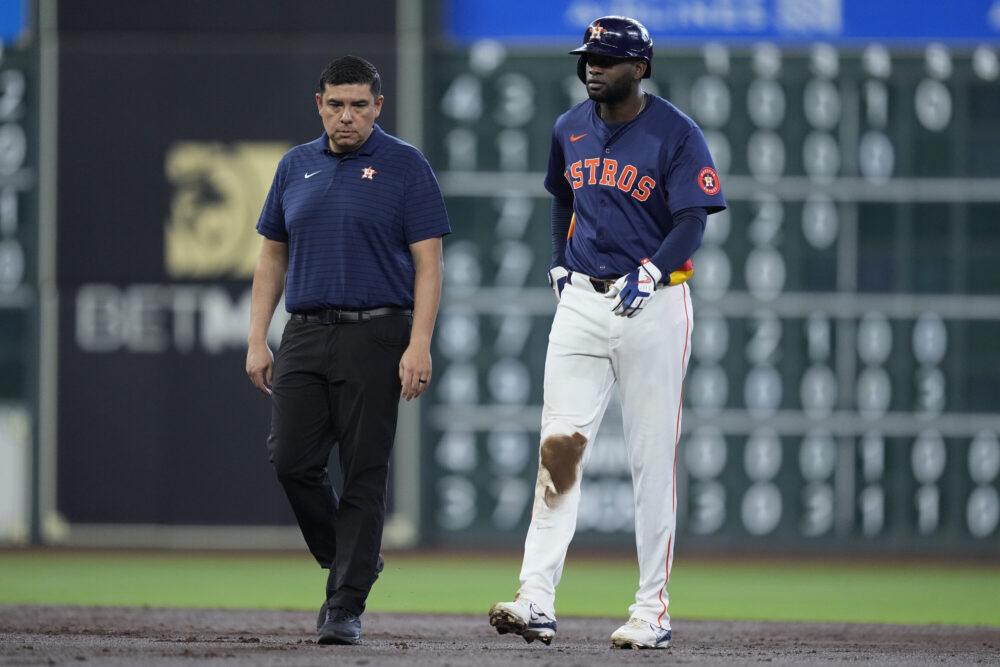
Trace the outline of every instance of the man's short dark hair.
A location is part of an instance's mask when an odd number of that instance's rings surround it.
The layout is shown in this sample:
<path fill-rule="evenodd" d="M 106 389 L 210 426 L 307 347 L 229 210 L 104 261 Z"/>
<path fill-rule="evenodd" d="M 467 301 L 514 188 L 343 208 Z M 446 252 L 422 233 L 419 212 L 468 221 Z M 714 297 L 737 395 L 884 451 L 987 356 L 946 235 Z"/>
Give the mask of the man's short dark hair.
<path fill-rule="evenodd" d="M 335 86 L 349 84 L 369 84 L 373 97 L 378 98 L 381 92 L 381 80 L 378 70 L 369 62 L 359 57 L 348 55 L 332 60 L 322 72 L 318 86 L 318 92 L 322 95 L 327 85 Z"/>

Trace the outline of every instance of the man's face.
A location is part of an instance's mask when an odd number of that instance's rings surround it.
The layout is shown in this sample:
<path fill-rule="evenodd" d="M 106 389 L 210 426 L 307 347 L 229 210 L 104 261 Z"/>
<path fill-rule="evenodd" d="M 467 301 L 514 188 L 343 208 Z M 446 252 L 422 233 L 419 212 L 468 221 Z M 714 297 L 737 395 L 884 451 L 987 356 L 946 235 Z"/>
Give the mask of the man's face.
<path fill-rule="evenodd" d="M 640 80 L 646 64 L 642 61 L 610 57 L 593 54 L 586 54 L 586 86 L 589 97 L 596 102 L 612 104 L 622 101 L 629 95 L 634 81 Z"/>
<path fill-rule="evenodd" d="M 326 84 L 322 94 L 318 93 L 315 96 L 319 114 L 322 120 L 331 150 L 336 153 L 343 153 L 353 151 L 362 145 L 372 133 L 375 119 L 379 117 L 383 99 L 381 95 L 375 98 L 368 84 L 352 84 L 334 85 Z"/>

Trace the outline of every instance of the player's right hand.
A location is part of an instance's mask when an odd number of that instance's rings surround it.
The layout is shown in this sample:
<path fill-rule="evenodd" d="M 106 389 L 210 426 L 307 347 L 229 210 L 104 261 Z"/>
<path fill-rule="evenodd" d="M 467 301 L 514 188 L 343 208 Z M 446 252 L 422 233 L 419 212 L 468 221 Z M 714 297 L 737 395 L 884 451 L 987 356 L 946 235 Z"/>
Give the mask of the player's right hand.
<path fill-rule="evenodd" d="M 254 386 L 263 393 L 270 396 L 273 376 L 274 358 L 267 344 L 255 344 L 248 347 L 246 366 L 246 372 Z"/>
<path fill-rule="evenodd" d="M 554 266 L 548 270 L 548 278 L 550 286 L 551 286 L 556 297 L 557 301 L 561 300 L 561 293 L 565 286 L 569 273 L 565 267 L 561 266 Z"/>
<path fill-rule="evenodd" d="M 612 311 L 615 315 L 623 317 L 634 317 L 641 312 L 646 303 L 651 297 L 662 276 L 661 272 L 648 258 L 642 260 L 641 265 L 625 276 L 619 278 L 604 296 L 609 299 L 619 298 Z"/>

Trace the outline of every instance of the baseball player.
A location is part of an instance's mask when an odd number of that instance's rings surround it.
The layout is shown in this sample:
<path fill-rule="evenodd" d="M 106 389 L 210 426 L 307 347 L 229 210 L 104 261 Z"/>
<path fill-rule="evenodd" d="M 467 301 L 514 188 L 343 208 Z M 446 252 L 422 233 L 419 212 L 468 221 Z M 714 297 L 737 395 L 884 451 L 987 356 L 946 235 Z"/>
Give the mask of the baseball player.
<path fill-rule="evenodd" d="M 676 510 L 675 482 L 676 448 L 680 430 L 683 381 L 689 359 L 693 316 L 688 280 L 694 269 L 690 258 L 701 242 L 707 215 L 725 209 L 720 182 L 704 138 L 697 125 L 667 100 L 643 91 L 639 83 L 651 74 L 652 40 L 644 25 L 629 17 L 607 16 L 591 22 L 576 53 L 578 74 L 590 97 L 556 119 L 545 186 L 552 195 L 552 262 L 548 277 L 558 302 L 547 349 L 537 484 L 517 594 L 513 601 L 496 603 L 489 611 L 490 623 L 502 634 L 512 632 L 550 645 L 556 632 L 555 591 L 577 520 L 581 475 L 615 384 L 619 388 L 626 449 L 634 486 L 635 530 L 640 579 L 628 621 L 611 634 L 612 645 L 621 648 L 666 648 L 671 638 L 667 589 L 673 556 Z"/>

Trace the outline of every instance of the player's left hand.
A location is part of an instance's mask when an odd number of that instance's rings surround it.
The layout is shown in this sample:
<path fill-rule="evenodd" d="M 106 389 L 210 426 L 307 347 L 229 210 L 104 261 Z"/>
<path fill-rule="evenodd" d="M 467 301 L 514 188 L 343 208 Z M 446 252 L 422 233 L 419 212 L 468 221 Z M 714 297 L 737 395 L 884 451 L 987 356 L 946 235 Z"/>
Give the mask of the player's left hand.
<path fill-rule="evenodd" d="M 432 373 L 432 365 L 429 344 L 425 345 L 419 341 L 412 340 L 404 352 L 399 365 L 399 375 L 401 383 L 401 397 L 408 401 L 419 396 L 426 391 L 430 384 Z"/>
<path fill-rule="evenodd" d="M 561 294 L 567 281 L 569 273 L 565 267 L 556 265 L 549 269 L 548 274 L 549 283 L 555 295 L 557 302 L 561 300 Z"/>
<path fill-rule="evenodd" d="M 631 318 L 638 314 L 652 295 L 662 276 L 662 272 L 651 262 L 647 259 L 643 259 L 640 265 L 628 274 L 618 279 L 605 295 L 606 298 L 619 298 L 612 310 L 616 315 Z"/>

